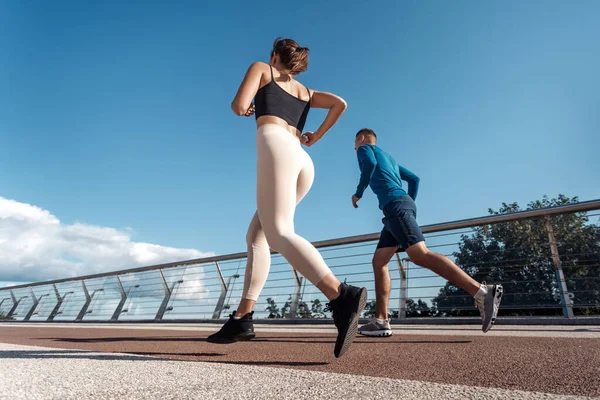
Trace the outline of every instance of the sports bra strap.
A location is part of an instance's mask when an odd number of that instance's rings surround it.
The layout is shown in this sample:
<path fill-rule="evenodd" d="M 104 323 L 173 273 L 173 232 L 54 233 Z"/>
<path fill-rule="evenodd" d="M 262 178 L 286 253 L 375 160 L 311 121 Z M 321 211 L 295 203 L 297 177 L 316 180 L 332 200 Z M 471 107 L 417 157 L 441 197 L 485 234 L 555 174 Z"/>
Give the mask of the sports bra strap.
<path fill-rule="evenodd" d="M 274 80 L 273 69 L 273 68 L 270 64 L 271 76 L 272 80 Z"/>

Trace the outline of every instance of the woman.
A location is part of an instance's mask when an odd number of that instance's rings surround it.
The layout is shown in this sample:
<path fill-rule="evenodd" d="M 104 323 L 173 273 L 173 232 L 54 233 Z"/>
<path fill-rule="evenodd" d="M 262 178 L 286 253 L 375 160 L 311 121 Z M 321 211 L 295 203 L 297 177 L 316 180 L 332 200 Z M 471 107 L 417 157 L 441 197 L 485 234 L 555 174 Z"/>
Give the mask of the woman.
<path fill-rule="evenodd" d="M 329 300 L 329 304 L 338 333 L 334 353 L 339 358 L 352 343 L 357 330 L 358 318 L 366 303 L 368 290 L 340 283 L 312 244 L 295 233 L 293 220 L 296 206 L 308 192 L 314 180 L 314 168 L 311 158 L 301 145 L 312 146 L 336 123 L 346 109 L 346 102 L 334 94 L 308 89 L 293 78 L 307 69 L 309 49 L 300 46 L 292 39 L 277 39 L 274 43 L 269 63 L 255 62 L 249 68 L 232 103 L 232 110 L 240 116 L 256 115 L 257 181 L 257 210 L 250 224 L 247 235 L 248 257 L 242 299 L 238 307 L 218 333 L 209 336 L 208 341 L 216 343 L 228 343 L 255 338 L 252 320 L 253 308 L 266 281 L 270 266 L 270 247 L 281 255 L 299 272 L 318 288 Z M 329 109 L 323 124 L 314 132 L 302 132 L 310 107 Z"/>

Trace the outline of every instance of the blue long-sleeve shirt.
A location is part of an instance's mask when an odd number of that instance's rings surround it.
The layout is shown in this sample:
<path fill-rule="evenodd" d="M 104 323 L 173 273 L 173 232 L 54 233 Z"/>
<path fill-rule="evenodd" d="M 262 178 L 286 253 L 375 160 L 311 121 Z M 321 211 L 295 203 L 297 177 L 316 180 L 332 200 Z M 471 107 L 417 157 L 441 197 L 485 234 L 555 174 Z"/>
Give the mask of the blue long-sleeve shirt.
<path fill-rule="evenodd" d="M 375 145 L 366 144 L 359 147 L 357 151 L 358 162 L 361 173 L 360 180 L 355 195 L 357 198 L 362 198 L 365 188 L 369 185 L 378 198 L 379 204 L 379 208 L 382 209 L 392 201 L 403 195 L 408 194 L 414 201 L 416 199 L 420 179 L 415 174 L 399 165 L 393 157 Z M 408 183 L 408 193 L 402 188 L 402 179 Z"/>

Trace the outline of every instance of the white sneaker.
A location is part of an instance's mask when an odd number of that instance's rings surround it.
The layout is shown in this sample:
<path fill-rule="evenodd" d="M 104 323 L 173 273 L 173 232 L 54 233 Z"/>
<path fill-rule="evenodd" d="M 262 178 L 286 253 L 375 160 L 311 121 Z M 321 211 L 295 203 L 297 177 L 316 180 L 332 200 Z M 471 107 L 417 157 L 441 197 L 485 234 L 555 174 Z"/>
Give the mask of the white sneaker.
<path fill-rule="evenodd" d="M 502 285 L 487 285 L 483 281 L 479 290 L 474 297 L 476 307 L 479 309 L 482 320 L 482 331 L 486 332 L 492 327 L 495 322 L 503 294 L 503 289 Z"/>
<path fill-rule="evenodd" d="M 362 335 L 368 336 L 385 337 L 392 336 L 392 332 L 391 327 L 388 320 L 380 320 L 376 318 L 371 318 L 369 322 L 358 329 L 358 333 Z"/>

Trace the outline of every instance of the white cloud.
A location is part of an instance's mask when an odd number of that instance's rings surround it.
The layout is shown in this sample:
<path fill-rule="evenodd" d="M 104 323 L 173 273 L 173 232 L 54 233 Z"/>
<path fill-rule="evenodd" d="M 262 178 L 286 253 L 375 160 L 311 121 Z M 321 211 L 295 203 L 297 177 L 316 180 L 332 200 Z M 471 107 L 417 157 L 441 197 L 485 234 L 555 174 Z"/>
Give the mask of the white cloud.
<path fill-rule="evenodd" d="M 135 242 L 131 239 L 132 228 L 117 229 L 78 223 L 68 225 L 63 223 L 48 211 L 32 205 L 0 197 L 0 281 L 39 281 L 79 276 L 90 274 L 211 256 L 215 253 L 189 249 L 167 247 L 149 243 Z"/>

